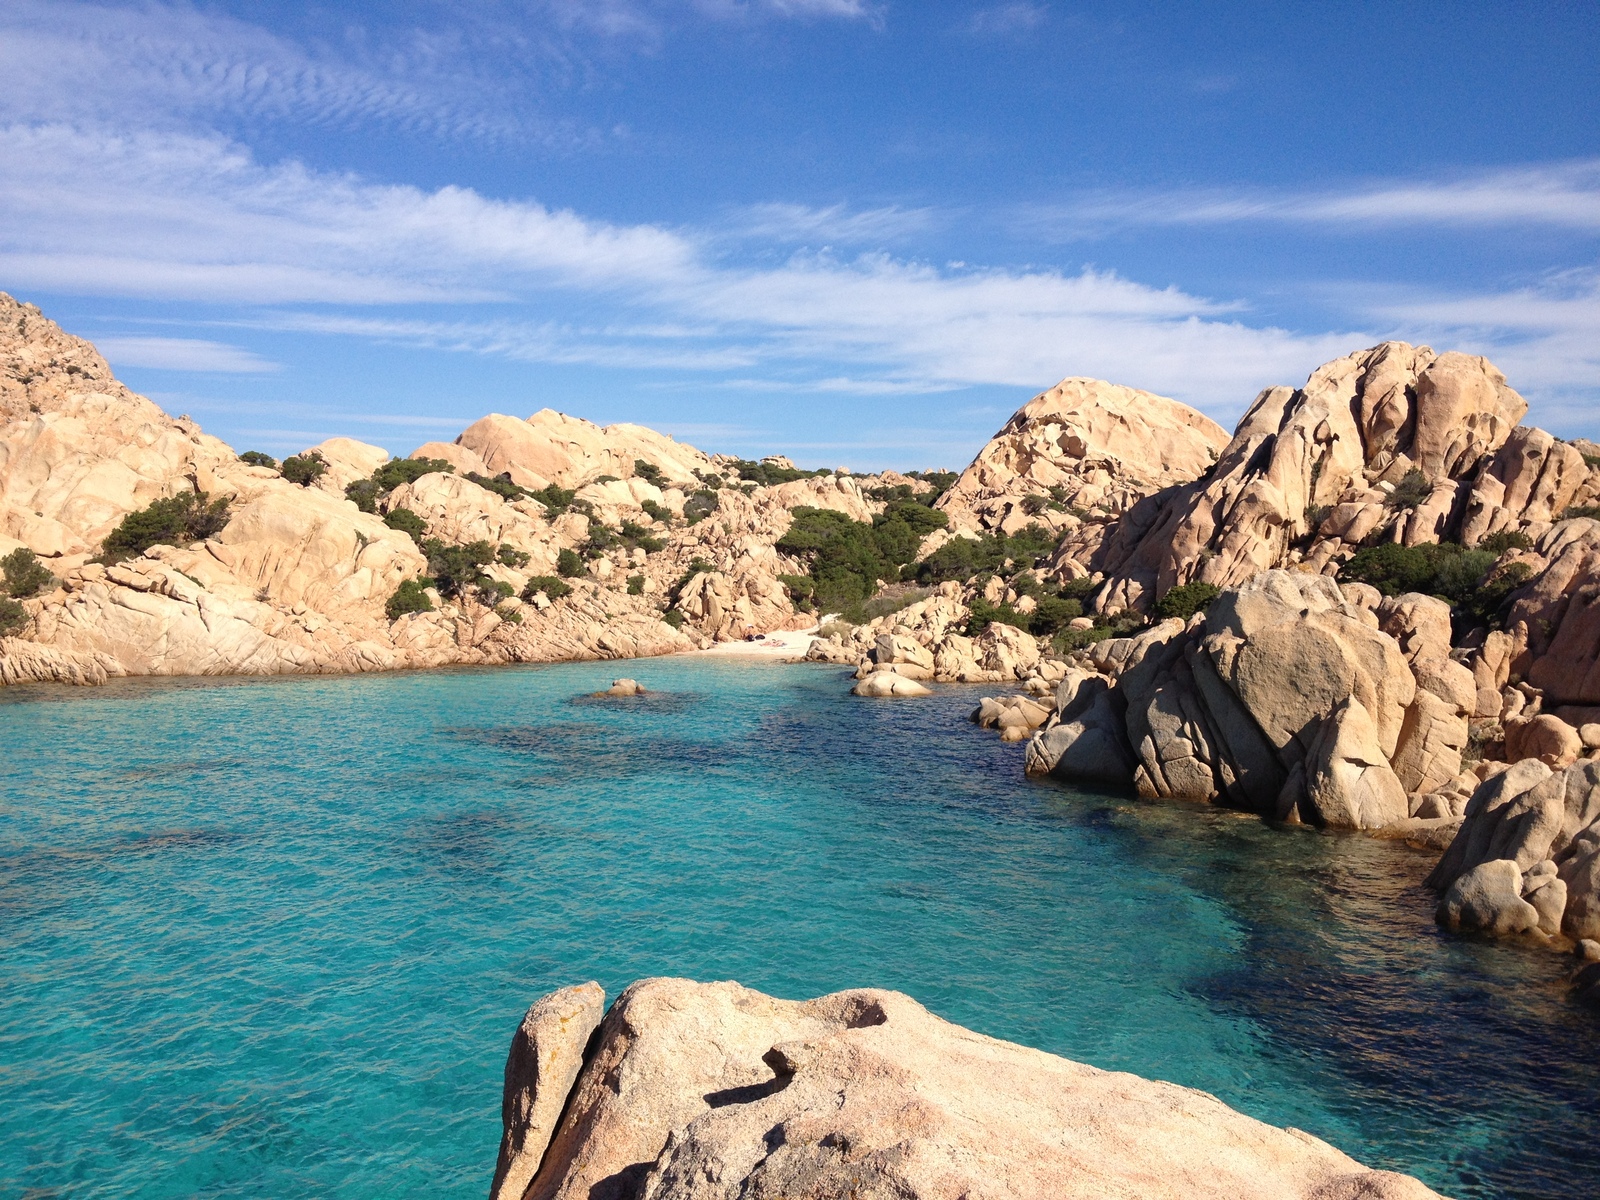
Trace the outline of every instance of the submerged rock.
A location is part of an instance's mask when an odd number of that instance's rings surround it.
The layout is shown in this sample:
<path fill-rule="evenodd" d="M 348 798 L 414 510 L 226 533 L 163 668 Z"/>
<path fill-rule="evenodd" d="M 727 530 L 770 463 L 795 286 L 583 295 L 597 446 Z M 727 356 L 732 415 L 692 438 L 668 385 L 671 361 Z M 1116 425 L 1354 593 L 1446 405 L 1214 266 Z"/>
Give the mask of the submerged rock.
<path fill-rule="evenodd" d="M 604 1018 L 540 1167 L 523 1194 L 526 1200 L 735 1200 L 741 1198 L 904 1200 L 1038 1200 L 1118 1196 L 1280 1200 L 1298 1197 L 1424 1200 L 1436 1194 L 1411 1177 L 1369 1169 L 1307 1133 L 1264 1125 L 1199 1091 L 1098 1069 L 972 1032 L 939 1019 L 904 994 L 863 988 L 801 1002 L 778 1000 L 730 982 L 649 979 L 628 987 Z M 493 1200 L 512 1200 L 498 1185 Z"/>

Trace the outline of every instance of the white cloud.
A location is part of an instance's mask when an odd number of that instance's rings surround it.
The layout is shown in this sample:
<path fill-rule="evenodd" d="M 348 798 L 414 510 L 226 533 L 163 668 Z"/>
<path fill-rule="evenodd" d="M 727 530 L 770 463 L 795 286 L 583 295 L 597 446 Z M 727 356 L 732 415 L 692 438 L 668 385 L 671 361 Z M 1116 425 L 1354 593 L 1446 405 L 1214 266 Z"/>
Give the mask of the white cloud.
<path fill-rule="evenodd" d="M 1039 27 L 1048 19 L 1049 11 L 1047 5 L 1022 2 L 1012 2 L 978 10 L 961 26 L 965 31 L 976 34 L 1006 35 L 1030 31 Z"/>
<path fill-rule="evenodd" d="M 1544 225 L 1584 232 L 1600 232 L 1600 160 L 1584 160 L 1465 175 L 1450 179 L 1389 182 L 1322 191 L 1205 190 L 1100 193 L 1057 204 L 1023 207 L 1019 223 L 1031 232 L 1076 237 L 1120 227 L 1251 223 L 1299 223 L 1351 228 L 1385 225 L 1514 226 Z"/>
<path fill-rule="evenodd" d="M 181 371 L 244 374 L 277 372 L 281 365 L 265 359 L 246 349 L 219 342 L 195 339 L 137 336 L 113 336 L 95 339 L 95 346 L 115 369 L 131 366 Z"/>
<path fill-rule="evenodd" d="M 345 313 L 281 314 L 275 320 L 349 334 L 543 361 L 698 371 L 768 372 L 815 388 L 817 377 L 848 379 L 856 390 L 939 389 L 978 382 L 1041 387 L 1068 373 L 1102 375 L 1233 412 L 1265 381 L 1295 380 L 1360 335 L 1300 335 L 1230 320 L 1237 307 L 1107 274 L 938 268 L 881 254 L 793 256 L 772 267 L 730 262 L 712 253 L 715 237 L 645 225 L 613 225 L 528 202 L 493 200 L 457 186 L 431 191 L 312 171 L 294 162 L 260 165 L 247 151 L 216 137 L 145 133 L 129 137 L 55 125 L 0 129 L 0 276 L 14 289 L 242 304 L 501 304 L 515 306 L 512 317 L 406 320 Z"/>
<path fill-rule="evenodd" d="M 884 244 L 931 232 L 944 226 L 953 218 L 950 212 L 929 207 L 907 208 L 892 206 L 854 210 L 843 204 L 821 207 L 790 203 L 774 202 L 747 206 L 730 214 L 731 228 L 727 231 L 737 237 L 785 243 L 810 242 L 838 245 Z"/>

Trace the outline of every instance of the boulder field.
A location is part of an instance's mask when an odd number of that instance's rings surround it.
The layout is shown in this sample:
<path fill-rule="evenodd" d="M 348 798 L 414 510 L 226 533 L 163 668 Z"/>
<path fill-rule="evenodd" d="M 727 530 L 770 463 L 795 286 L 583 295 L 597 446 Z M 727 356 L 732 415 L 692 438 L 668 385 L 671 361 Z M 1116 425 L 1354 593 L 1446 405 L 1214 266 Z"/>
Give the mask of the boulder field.
<path fill-rule="evenodd" d="M 1249 1200 L 1422 1200 L 1437 1194 L 1409 1176 L 1369 1169 L 1314 1136 L 1247 1118 L 1204 1092 L 1103 1070 L 975 1033 L 939 1019 L 905 994 L 864 988 L 800 1002 L 775 999 L 738 985 L 657 978 L 634 983 L 605 1012 L 603 991 L 591 982 L 537 1000 L 516 1032 L 506 1066 L 502 1142 L 489 1200 L 711 1200 L 749 1198 L 800 1200 L 1020 1200 L 1119 1197 Z"/>

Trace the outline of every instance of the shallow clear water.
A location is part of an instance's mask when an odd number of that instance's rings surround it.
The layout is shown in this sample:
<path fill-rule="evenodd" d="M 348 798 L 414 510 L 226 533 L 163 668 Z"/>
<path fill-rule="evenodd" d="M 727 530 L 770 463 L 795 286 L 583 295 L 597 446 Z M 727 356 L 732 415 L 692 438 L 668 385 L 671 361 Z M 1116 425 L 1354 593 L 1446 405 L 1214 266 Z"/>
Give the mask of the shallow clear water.
<path fill-rule="evenodd" d="M 1078 1059 L 1203 1088 L 1261 1119 L 1311 1130 L 1370 1164 L 1405 1170 L 1456 1196 L 1591 1196 L 1600 1119 L 1600 1016 L 1567 1001 L 1559 956 L 1441 936 L 1432 924 L 1421 855 L 1368 838 L 1281 831 L 1212 808 L 1142 804 L 1025 781 L 1018 751 L 964 722 L 979 689 L 946 688 L 918 703 L 856 700 L 841 669 L 677 659 L 627 664 L 656 695 L 637 702 L 594 701 L 617 664 L 257 681 L 120 684 L 100 691 L 10 690 L 0 704 L 0 1194 L 36 1197 L 482 1197 L 495 1161 L 503 1054 L 526 1003 L 555 987 L 596 977 L 610 993 L 647 974 L 733 979 L 790 998 L 867 984 L 905 990 L 948 1019 Z"/>

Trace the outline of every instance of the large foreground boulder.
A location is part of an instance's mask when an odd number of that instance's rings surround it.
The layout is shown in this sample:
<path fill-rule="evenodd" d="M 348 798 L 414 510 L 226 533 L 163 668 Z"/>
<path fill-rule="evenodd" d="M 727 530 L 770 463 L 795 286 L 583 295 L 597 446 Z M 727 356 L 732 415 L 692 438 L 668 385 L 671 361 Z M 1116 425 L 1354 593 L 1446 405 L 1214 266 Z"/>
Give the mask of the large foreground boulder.
<path fill-rule="evenodd" d="M 1436 1194 L 1411 1177 L 1369 1169 L 1309 1134 L 1263 1124 L 1198 1091 L 1095 1068 L 981 1035 L 941 1020 L 903 994 L 876 990 L 847 991 L 804 1002 L 779 1000 L 733 984 L 650 978 L 626 989 L 602 1023 L 570 1095 L 532 1098 L 537 1107 L 566 1110 L 546 1149 L 524 1138 L 520 1152 L 543 1162 L 522 1195 L 529 1200 L 732 1200 L 739 1198 L 806 1200 L 978 1200 L 1104 1197 L 1261 1199 L 1427 1198 Z M 503 1178 L 494 1200 L 509 1200 Z"/>

